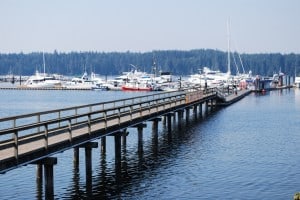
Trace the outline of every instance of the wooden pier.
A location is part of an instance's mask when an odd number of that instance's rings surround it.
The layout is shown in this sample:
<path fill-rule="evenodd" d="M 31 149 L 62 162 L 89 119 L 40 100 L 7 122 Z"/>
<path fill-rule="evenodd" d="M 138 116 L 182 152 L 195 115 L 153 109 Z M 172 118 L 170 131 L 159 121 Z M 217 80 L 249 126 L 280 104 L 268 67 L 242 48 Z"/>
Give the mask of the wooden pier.
<path fill-rule="evenodd" d="M 240 91 L 236 94 L 225 95 L 220 91 L 215 88 L 206 89 L 196 88 L 181 91 L 160 93 L 153 93 L 148 95 L 131 98 L 73 107 L 3 118 L 0 119 L 0 173 L 4 173 L 8 171 L 27 164 L 35 164 L 38 166 L 37 176 L 41 176 L 42 164 L 45 170 L 45 186 L 47 194 L 53 194 L 53 165 L 57 164 L 57 159 L 51 156 L 63 151 L 74 148 L 74 161 L 79 159 L 78 148 L 83 147 L 86 149 L 86 168 L 91 169 L 91 148 L 98 148 L 98 143 L 92 142 L 97 139 L 101 139 L 101 151 L 105 152 L 106 146 L 105 136 L 115 136 L 115 151 L 116 165 L 118 166 L 119 159 L 121 154 L 121 136 L 126 142 L 126 129 L 129 127 L 136 127 L 138 131 L 138 141 L 142 140 L 143 130 L 145 121 L 153 121 L 153 130 L 157 129 L 158 122 L 163 118 L 163 123 L 168 123 L 168 129 L 171 130 L 171 117 L 177 113 L 179 121 L 183 118 L 184 112 L 186 116 L 188 122 L 191 108 L 196 113 L 199 109 L 201 114 L 203 105 L 207 114 L 209 107 L 212 109 L 219 105 L 224 106 L 229 105 L 239 100 L 251 92 L 247 90 Z"/>

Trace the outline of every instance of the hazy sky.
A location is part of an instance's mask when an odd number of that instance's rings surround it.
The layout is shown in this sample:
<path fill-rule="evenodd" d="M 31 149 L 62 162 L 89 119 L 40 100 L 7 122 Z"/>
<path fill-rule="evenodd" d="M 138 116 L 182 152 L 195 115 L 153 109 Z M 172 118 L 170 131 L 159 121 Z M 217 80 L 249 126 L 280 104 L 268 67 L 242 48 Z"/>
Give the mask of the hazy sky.
<path fill-rule="evenodd" d="M 0 53 L 17 53 L 22 52 L 26 53 L 39 51 L 52 52 L 56 50 L 60 52 L 80 51 L 119 52 L 129 51 L 134 52 L 143 52 L 155 50 L 171 50 L 212 49 L 227 50 L 227 22 L 230 17 L 231 25 L 231 45 L 233 50 L 237 50 L 242 53 L 292 53 L 300 53 L 300 0 L 0 0 Z"/>

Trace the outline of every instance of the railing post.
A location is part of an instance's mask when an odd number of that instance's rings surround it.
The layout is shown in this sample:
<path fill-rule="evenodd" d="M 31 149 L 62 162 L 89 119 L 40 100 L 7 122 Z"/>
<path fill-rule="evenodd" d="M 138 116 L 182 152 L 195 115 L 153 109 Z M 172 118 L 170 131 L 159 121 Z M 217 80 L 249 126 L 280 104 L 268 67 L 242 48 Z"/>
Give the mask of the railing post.
<path fill-rule="evenodd" d="M 105 127 L 105 131 L 107 128 L 107 111 L 104 111 L 104 115 Z"/>
<path fill-rule="evenodd" d="M 130 119 L 132 122 L 132 109 L 133 109 L 131 105 L 130 107 Z"/>
<path fill-rule="evenodd" d="M 140 117 L 142 117 L 142 106 L 141 101 L 139 105 L 140 111 Z"/>
<path fill-rule="evenodd" d="M 45 150 L 48 150 L 48 124 L 45 124 L 44 127 L 45 127 L 44 138 L 44 144 Z"/>
<path fill-rule="evenodd" d="M 16 118 L 14 118 L 13 123 L 13 128 L 16 128 Z"/>
<path fill-rule="evenodd" d="M 77 123 L 77 117 L 78 111 L 76 107 L 75 110 L 75 114 L 76 118 L 75 119 L 75 123 Z"/>
<path fill-rule="evenodd" d="M 60 112 L 59 110 L 58 115 L 59 120 L 62 118 L 61 117 L 61 110 Z M 59 128 L 61 127 L 61 122 L 59 121 Z"/>
<path fill-rule="evenodd" d="M 91 114 L 88 114 L 88 134 L 91 135 Z"/>
<path fill-rule="evenodd" d="M 16 160 L 16 163 L 18 163 L 18 131 L 14 131 L 13 135 L 14 143 L 14 156 Z"/>
<path fill-rule="evenodd" d="M 68 130 L 69 138 L 69 142 L 72 143 L 72 123 L 70 118 L 68 121 Z"/>
<path fill-rule="evenodd" d="M 40 114 L 38 114 L 37 117 L 37 123 L 41 122 L 40 121 Z M 39 125 L 37 131 L 40 132 L 40 127 Z"/>
<path fill-rule="evenodd" d="M 121 110 L 122 109 L 118 108 L 118 123 L 120 126 L 121 120 L 121 113 L 120 115 Z"/>

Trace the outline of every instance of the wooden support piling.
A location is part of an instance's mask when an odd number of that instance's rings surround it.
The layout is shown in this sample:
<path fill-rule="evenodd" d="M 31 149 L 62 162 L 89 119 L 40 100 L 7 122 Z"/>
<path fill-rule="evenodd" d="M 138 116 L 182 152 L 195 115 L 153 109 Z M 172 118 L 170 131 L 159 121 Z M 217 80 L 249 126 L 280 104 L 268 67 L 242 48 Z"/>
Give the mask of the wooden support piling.
<path fill-rule="evenodd" d="M 138 135 L 138 152 L 142 153 L 143 151 L 143 128 L 146 128 L 147 126 L 146 124 L 142 123 L 140 124 L 139 124 L 135 127 L 137 127 Z"/>
<path fill-rule="evenodd" d="M 178 110 L 177 113 L 178 123 L 181 123 L 181 121 L 183 117 L 184 110 Z"/>
<path fill-rule="evenodd" d="M 206 100 L 205 103 L 205 115 L 209 114 L 208 113 L 208 106 L 209 100 Z"/>
<path fill-rule="evenodd" d="M 86 149 L 85 150 L 85 156 L 86 174 L 86 186 L 87 194 L 89 194 L 91 193 L 92 185 L 92 149 L 94 148 L 98 148 L 98 143 L 96 142 L 88 142 L 84 144 L 79 147 Z"/>
<path fill-rule="evenodd" d="M 199 105 L 199 116 L 202 117 L 203 116 L 203 112 L 202 114 L 203 111 L 202 108 L 203 104 L 201 102 Z"/>
<path fill-rule="evenodd" d="M 115 176 L 116 174 L 115 179 L 117 184 L 119 184 L 121 180 L 121 139 L 122 135 L 124 132 L 125 131 L 120 131 L 115 133 L 114 134 L 115 150 Z"/>
<path fill-rule="evenodd" d="M 43 165 L 39 163 L 37 163 L 36 168 L 36 187 L 37 199 L 42 199 L 43 195 Z"/>
<path fill-rule="evenodd" d="M 127 137 L 129 133 L 128 131 L 127 133 L 127 129 L 123 129 L 125 130 L 121 131 L 122 133 L 122 146 L 125 147 L 126 147 L 127 141 Z"/>
<path fill-rule="evenodd" d="M 54 199 L 54 179 L 53 166 L 57 164 L 57 158 L 55 157 L 49 157 L 42 160 L 41 159 L 41 163 L 44 165 L 44 169 L 45 187 L 45 198 L 48 199 Z"/>
<path fill-rule="evenodd" d="M 190 107 L 186 107 L 188 108 L 185 108 L 186 114 L 186 122 L 190 121 L 189 120 L 190 112 Z"/>
<path fill-rule="evenodd" d="M 114 134 L 115 148 L 115 163 L 117 164 L 121 163 L 121 134 L 118 132 Z"/>
<path fill-rule="evenodd" d="M 106 136 L 102 136 L 104 137 L 101 137 L 101 152 L 103 155 L 106 151 Z"/>
<path fill-rule="evenodd" d="M 160 120 L 161 122 L 161 118 L 156 118 L 151 120 L 152 122 L 152 129 L 153 133 L 157 133 L 158 131 L 158 124 Z"/>
<path fill-rule="evenodd" d="M 172 119 L 172 115 L 173 114 L 169 113 L 165 116 L 167 117 L 167 122 L 168 132 L 171 133 L 172 126 L 171 117 Z"/>
<path fill-rule="evenodd" d="M 74 147 L 73 149 L 74 153 L 73 158 L 74 165 L 77 166 L 79 165 L 79 147 Z"/>
<path fill-rule="evenodd" d="M 194 105 L 193 108 L 194 115 L 198 116 L 197 115 L 197 107 L 198 109 L 197 105 Z"/>

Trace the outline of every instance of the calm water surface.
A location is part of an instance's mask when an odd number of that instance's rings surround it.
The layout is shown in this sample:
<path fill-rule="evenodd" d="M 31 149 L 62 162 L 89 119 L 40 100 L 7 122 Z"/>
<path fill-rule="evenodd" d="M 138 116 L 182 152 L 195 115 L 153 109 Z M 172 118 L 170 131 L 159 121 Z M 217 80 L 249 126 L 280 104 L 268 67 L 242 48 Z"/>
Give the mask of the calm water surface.
<path fill-rule="evenodd" d="M 143 142 L 143 154 L 137 152 L 137 131 L 133 128 L 128 129 L 127 146 L 122 149 L 122 170 L 118 173 L 115 169 L 113 137 L 107 137 L 107 154 L 102 156 L 99 149 L 93 149 L 93 170 L 91 179 L 92 184 L 87 186 L 85 173 L 84 150 L 80 151 L 80 162 L 79 169 L 73 166 L 73 151 L 69 150 L 56 155 L 59 163 L 54 167 L 55 199 L 202 199 L 292 199 L 294 194 L 300 190 L 300 153 L 299 149 L 300 137 L 300 89 L 292 90 L 274 91 L 261 95 L 251 94 L 235 104 L 208 115 L 202 119 L 191 116 L 190 122 L 186 124 L 185 120 L 179 125 L 177 121 L 173 124 L 171 136 L 160 122 L 157 142 L 153 137 L 151 123 L 147 121 L 147 127 L 144 131 Z M 0 92 L 0 117 L 91 103 L 140 95 L 145 93 L 107 92 L 81 91 L 4 91 Z M 0 199 L 44 199 L 43 187 L 36 183 L 35 170 L 35 165 L 28 165 L 0 175 Z"/>

